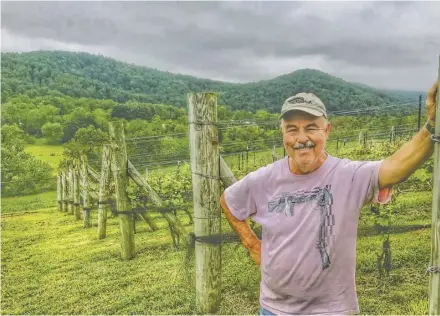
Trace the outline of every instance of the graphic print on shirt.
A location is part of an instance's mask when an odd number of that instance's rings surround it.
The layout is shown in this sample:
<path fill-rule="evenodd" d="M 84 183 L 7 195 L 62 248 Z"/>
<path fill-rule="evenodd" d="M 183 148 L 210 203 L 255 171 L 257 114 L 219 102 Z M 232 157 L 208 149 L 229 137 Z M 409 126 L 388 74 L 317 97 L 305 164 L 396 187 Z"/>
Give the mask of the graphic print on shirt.
<path fill-rule="evenodd" d="M 283 213 L 287 216 L 294 216 L 295 210 L 295 205 L 308 202 L 316 202 L 316 203 L 312 211 L 319 212 L 320 218 L 320 224 L 317 244 L 317 248 L 321 256 L 323 270 L 330 266 L 330 258 L 329 254 L 334 236 L 333 235 L 332 229 L 335 222 L 334 215 L 332 212 L 333 196 L 331 192 L 331 185 L 327 185 L 323 188 L 317 187 L 310 191 L 299 190 L 293 193 L 285 192 L 274 197 L 268 204 L 269 213 L 275 212 L 278 213 Z"/>

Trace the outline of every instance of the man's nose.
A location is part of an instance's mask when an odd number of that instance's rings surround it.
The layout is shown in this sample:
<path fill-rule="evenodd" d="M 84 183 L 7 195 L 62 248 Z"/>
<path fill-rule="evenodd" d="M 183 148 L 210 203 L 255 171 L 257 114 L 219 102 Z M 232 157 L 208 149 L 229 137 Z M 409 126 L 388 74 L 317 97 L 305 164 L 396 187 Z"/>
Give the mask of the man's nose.
<path fill-rule="evenodd" d="M 303 131 L 304 130 L 299 130 L 299 132 L 297 138 L 298 142 L 302 143 L 306 143 L 309 139 L 307 132 Z"/>

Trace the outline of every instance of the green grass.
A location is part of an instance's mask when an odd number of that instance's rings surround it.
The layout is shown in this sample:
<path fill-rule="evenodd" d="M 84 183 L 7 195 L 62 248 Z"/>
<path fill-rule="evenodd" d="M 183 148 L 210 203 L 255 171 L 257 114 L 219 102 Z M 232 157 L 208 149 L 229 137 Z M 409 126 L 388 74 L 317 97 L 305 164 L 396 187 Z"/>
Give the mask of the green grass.
<path fill-rule="evenodd" d="M 25 149 L 25 151 L 31 154 L 40 160 L 48 163 L 53 169 L 53 174 L 56 175 L 58 165 L 61 159 L 62 159 L 63 147 L 58 145 L 58 146 L 36 144 L 34 145 L 28 145 Z"/>
<path fill-rule="evenodd" d="M 39 209 L 53 207 L 57 207 L 57 200 L 56 191 L 51 191 L 32 195 L 1 198 L 1 213 L 4 214 L 18 213 L 32 211 Z"/>
<path fill-rule="evenodd" d="M 4 314 L 193 314 L 195 301 L 194 277 L 185 280 L 186 272 L 194 273 L 194 265 L 184 267 L 185 250 L 175 250 L 165 221 L 156 214 L 161 230 L 152 233 L 144 222 L 137 222 L 135 239 L 136 257 L 129 261 L 121 261 L 120 255 L 118 218 L 109 217 L 107 235 L 104 240 L 97 240 L 97 211 L 92 212 L 93 227 L 89 229 L 82 228 L 82 221 L 76 221 L 73 216 L 58 212 L 55 208 L 45 208 L 34 213 L 2 215 L 2 299 L 1 306 Z M 357 262 L 357 289 L 362 314 L 427 314 L 428 275 L 424 273 L 429 262 L 431 242 L 430 228 L 390 235 L 393 269 L 388 277 L 380 278 L 376 266 L 377 256 L 381 251 L 383 237 L 379 235 L 362 236 L 358 237 Z M 224 244 L 222 251 L 222 301 L 218 314 L 256 314 L 258 310 L 260 272 L 258 268 L 249 258 L 243 247 L 237 244 Z M 430 223 L 429 208 L 416 208 L 430 201 L 429 193 L 404 193 L 392 204 L 397 206 L 405 204 L 410 207 L 399 216 L 399 224 Z M 190 232 L 193 228 L 188 222 L 188 218 L 183 212 L 178 216 Z M 25 205 L 28 198 L 15 198 L 16 205 Z M 367 220 L 361 220 L 360 227 L 371 225 Z M 8 200 L 4 204 L 11 208 L 14 200 Z M 365 218 L 368 211 L 364 208 Z"/>

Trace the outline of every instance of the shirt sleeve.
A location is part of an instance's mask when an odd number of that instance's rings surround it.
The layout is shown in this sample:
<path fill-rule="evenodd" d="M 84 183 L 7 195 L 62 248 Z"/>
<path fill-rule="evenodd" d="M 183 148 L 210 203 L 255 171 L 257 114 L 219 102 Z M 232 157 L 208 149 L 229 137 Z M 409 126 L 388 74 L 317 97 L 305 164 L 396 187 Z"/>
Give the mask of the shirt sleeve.
<path fill-rule="evenodd" d="M 226 203 L 231 212 L 237 219 L 241 220 L 245 220 L 252 215 L 256 214 L 256 205 L 252 195 L 251 188 L 251 174 L 247 175 L 240 180 L 235 183 L 227 188 L 224 193 Z"/>
<path fill-rule="evenodd" d="M 386 204 L 391 200 L 392 192 L 392 188 L 379 189 L 379 171 L 382 164 L 383 160 L 378 161 L 356 161 L 352 162 L 352 171 L 351 188 L 350 193 L 352 198 L 354 198 L 359 208 L 372 203 Z"/>

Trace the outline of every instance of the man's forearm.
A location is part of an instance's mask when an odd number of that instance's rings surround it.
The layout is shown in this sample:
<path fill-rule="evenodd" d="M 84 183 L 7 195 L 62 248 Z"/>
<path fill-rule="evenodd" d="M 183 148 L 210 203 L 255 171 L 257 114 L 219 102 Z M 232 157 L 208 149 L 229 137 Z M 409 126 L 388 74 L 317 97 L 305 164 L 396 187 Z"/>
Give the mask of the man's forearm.
<path fill-rule="evenodd" d="M 411 140 L 406 143 L 397 151 L 389 157 L 384 160 L 379 175 L 379 184 L 380 188 L 390 187 L 404 181 L 415 171 L 428 160 L 433 153 L 434 149 L 434 142 L 430 139 L 431 135 L 427 129 L 424 126 Z"/>
<path fill-rule="evenodd" d="M 260 241 L 251 228 L 247 222 L 239 220 L 232 214 L 227 205 L 225 199 L 224 194 L 221 195 L 220 202 L 221 206 L 226 217 L 228 221 L 233 229 L 239 236 L 243 244 L 247 249 L 251 250 L 255 250 L 260 242 Z"/>

